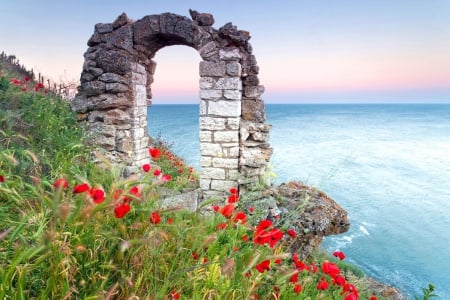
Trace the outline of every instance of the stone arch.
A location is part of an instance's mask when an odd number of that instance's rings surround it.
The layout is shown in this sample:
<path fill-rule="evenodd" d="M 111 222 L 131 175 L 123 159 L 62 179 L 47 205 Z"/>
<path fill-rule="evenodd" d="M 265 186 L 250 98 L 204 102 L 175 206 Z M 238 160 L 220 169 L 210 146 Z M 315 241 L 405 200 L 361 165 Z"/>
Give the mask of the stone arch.
<path fill-rule="evenodd" d="M 266 118 L 262 96 L 264 89 L 258 78 L 259 69 L 249 41 L 250 35 L 228 22 L 218 30 L 212 27 L 214 20 L 212 15 L 190 11 L 191 18 L 169 13 L 146 16 L 136 21 L 130 20 L 124 12 L 112 23 L 96 23 L 94 33 L 88 41 L 89 48 L 84 55 L 85 59 L 80 79 L 79 93 L 71 103 L 72 109 L 78 113 L 79 120 L 87 122 L 91 140 L 112 162 L 125 164 L 127 173 L 132 173 L 143 164 L 149 162 L 148 148 L 149 142 L 147 131 L 147 106 L 151 104 L 151 86 L 155 72 L 156 64 L 152 59 L 157 51 L 165 46 L 184 45 L 196 49 L 202 58 L 199 68 L 200 82 L 200 115 L 199 119 L 201 158 L 200 186 L 204 196 L 225 191 L 232 186 L 244 187 L 260 182 L 272 152 L 268 142 L 270 125 L 264 123 Z"/>

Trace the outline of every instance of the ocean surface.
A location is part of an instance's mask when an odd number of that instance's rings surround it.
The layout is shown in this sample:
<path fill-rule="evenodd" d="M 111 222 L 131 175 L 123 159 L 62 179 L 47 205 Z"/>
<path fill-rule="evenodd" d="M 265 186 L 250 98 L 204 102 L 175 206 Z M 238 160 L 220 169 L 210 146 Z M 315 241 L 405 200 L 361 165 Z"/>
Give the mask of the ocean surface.
<path fill-rule="evenodd" d="M 441 104 L 339 105 L 275 105 L 267 104 L 266 109 L 268 123 L 273 125 L 270 143 L 274 150 L 271 162 L 272 167 L 277 176 L 274 180 L 278 183 L 294 180 L 301 180 L 324 191 L 348 211 L 351 227 L 347 233 L 326 238 L 323 247 L 329 251 L 340 250 L 345 252 L 349 261 L 359 266 L 369 275 L 383 282 L 393 285 L 412 299 L 414 295 L 421 295 L 421 289 L 431 283 L 435 284 L 439 299 L 450 299 L 450 105 Z M 154 137 L 160 134 L 163 139 L 173 144 L 172 149 L 194 167 L 199 168 L 198 116 L 199 110 L 198 105 L 155 105 L 149 108 L 148 125 L 150 135 Z"/>

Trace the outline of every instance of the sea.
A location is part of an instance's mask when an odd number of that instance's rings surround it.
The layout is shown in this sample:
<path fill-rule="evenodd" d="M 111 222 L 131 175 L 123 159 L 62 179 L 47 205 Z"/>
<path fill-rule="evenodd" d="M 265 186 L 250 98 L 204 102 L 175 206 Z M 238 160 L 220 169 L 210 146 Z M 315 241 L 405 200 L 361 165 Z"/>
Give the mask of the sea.
<path fill-rule="evenodd" d="M 267 123 L 272 125 L 270 143 L 274 151 L 270 164 L 276 176 L 273 180 L 277 184 L 295 179 L 320 188 L 347 210 L 351 224 L 350 230 L 346 233 L 325 238 L 323 246 L 327 251 L 341 250 L 347 255 L 347 260 L 363 269 L 367 275 L 397 288 L 410 299 L 423 294 L 421 289 L 431 283 L 435 285 L 439 299 L 450 299 L 450 104 L 266 104 Z M 172 146 L 172 150 L 193 167 L 199 168 L 199 105 L 152 105 L 148 111 L 148 129 L 151 136 L 159 136 Z"/>

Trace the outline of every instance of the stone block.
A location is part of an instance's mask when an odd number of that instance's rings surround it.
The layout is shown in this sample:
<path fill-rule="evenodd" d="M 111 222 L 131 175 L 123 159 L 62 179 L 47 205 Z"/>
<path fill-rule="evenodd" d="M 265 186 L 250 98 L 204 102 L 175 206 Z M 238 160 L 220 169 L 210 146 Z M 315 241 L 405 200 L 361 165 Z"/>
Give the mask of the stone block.
<path fill-rule="evenodd" d="M 228 62 L 226 65 L 226 71 L 227 75 L 232 76 L 240 77 L 242 72 L 242 67 L 240 63 L 232 61 L 233 62 Z"/>
<path fill-rule="evenodd" d="M 214 190 L 227 192 L 230 188 L 235 187 L 235 189 L 238 185 L 238 183 L 237 181 L 227 180 L 212 180 L 211 183 L 211 189 Z"/>
<path fill-rule="evenodd" d="M 201 89 L 200 92 L 200 98 L 204 100 L 214 100 L 221 99 L 222 97 L 222 90 L 212 89 Z"/>
<path fill-rule="evenodd" d="M 239 170 L 235 169 L 229 169 L 231 170 L 227 170 L 227 172 L 226 176 L 228 180 L 232 180 L 239 181 L 237 180 L 241 179 L 242 175 L 240 174 Z"/>
<path fill-rule="evenodd" d="M 239 130 L 240 122 L 240 118 L 227 118 L 225 123 L 227 131 L 228 130 Z"/>
<path fill-rule="evenodd" d="M 200 143 L 201 142 L 211 143 L 212 141 L 212 131 L 205 130 L 201 130 L 199 134 Z"/>
<path fill-rule="evenodd" d="M 220 77 L 225 75 L 226 71 L 226 66 L 224 61 L 216 62 L 201 61 L 200 64 L 200 75 L 201 77 L 205 76 L 209 76 Z"/>
<path fill-rule="evenodd" d="M 113 24 L 109 23 L 99 23 L 95 25 L 95 32 L 100 33 L 100 34 L 112 32 L 114 28 L 113 29 Z"/>
<path fill-rule="evenodd" d="M 199 181 L 200 189 L 203 190 L 208 190 L 210 189 L 211 179 L 207 178 L 200 178 Z"/>
<path fill-rule="evenodd" d="M 213 115 L 225 117 L 239 117 L 241 114 L 241 102 L 239 101 L 211 101 L 209 104 L 208 109 L 208 113 L 209 115 Z"/>
<path fill-rule="evenodd" d="M 105 92 L 105 88 L 106 86 L 104 82 L 98 81 L 89 81 L 91 82 L 86 82 L 81 84 L 81 90 L 84 94 L 88 96 L 92 96 L 99 95 Z"/>
<path fill-rule="evenodd" d="M 146 87 L 143 85 L 134 85 L 133 88 L 133 93 L 135 104 L 138 106 L 146 106 Z"/>
<path fill-rule="evenodd" d="M 130 117 L 128 113 L 123 110 L 119 109 L 112 109 L 107 111 L 104 117 L 104 120 L 105 124 L 110 124 L 117 125 L 126 124 L 130 121 Z"/>
<path fill-rule="evenodd" d="M 208 167 L 212 167 L 212 158 L 208 156 L 202 156 L 200 159 L 200 164 L 202 168 Z"/>
<path fill-rule="evenodd" d="M 207 117 L 201 116 L 199 119 L 199 128 L 202 130 L 222 130 L 226 129 L 226 119 L 222 118 Z"/>
<path fill-rule="evenodd" d="M 199 110 L 200 116 L 204 116 L 208 114 L 207 113 L 208 101 L 202 100 L 200 100 L 200 105 Z"/>
<path fill-rule="evenodd" d="M 206 89 L 204 90 L 213 89 L 215 86 L 216 79 L 212 77 L 201 77 L 199 83 L 200 89 Z"/>
<path fill-rule="evenodd" d="M 239 147 L 231 147 L 227 149 L 227 157 L 234 158 L 238 158 L 240 153 Z"/>
<path fill-rule="evenodd" d="M 128 85 L 120 83 L 106 83 L 105 87 L 105 91 L 108 93 L 123 93 L 128 91 Z"/>
<path fill-rule="evenodd" d="M 214 132 L 214 142 L 216 143 L 220 143 L 224 142 L 227 143 L 234 142 L 238 142 L 239 140 L 239 135 L 237 130 L 235 131 L 218 131 Z"/>
<path fill-rule="evenodd" d="M 225 170 L 221 168 L 202 168 L 200 175 L 200 178 L 203 179 L 220 179 L 224 180 L 225 178 Z"/>
<path fill-rule="evenodd" d="M 123 76 L 117 74 L 111 73 L 103 73 L 103 71 L 98 75 L 102 74 L 101 75 L 98 79 L 99 80 L 106 83 L 119 83 L 128 84 L 129 80 Z M 97 68 L 90 68 L 93 69 L 99 69 Z M 99 70 L 101 70 L 100 68 Z"/>
<path fill-rule="evenodd" d="M 210 41 L 199 49 L 199 53 L 202 58 L 205 58 L 209 57 L 215 53 L 216 53 L 217 49 L 217 47 L 214 41 Z"/>
<path fill-rule="evenodd" d="M 221 153 L 222 153 L 222 149 L 220 145 L 219 144 L 209 143 L 201 143 L 200 146 L 200 152 L 202 156 L 212 156 L 214 157 Z"/>
<path fill-rule="evenodd" d="M 242 98 L 242 92 L 239 90 L 225 90 L 224 93 L 224 98 L 230 100 L 241 100 Z"/>
<path fill-rule="evenodd" d="M 254 98 L 256 99 L 261 97 L 265 90 L 264 86 L 260 85 L 258 86 L 246 86 L 244 89 L 244 96 L 248 98 Z"/>
<path fill-rule="evenodd" d="M 218 158 L 216 157 L 212 159 L 212 166 L 215 168 L 238 169 L 239 160 L 236 158 Z"/>
<path fill-rule="evenodd" d="M 162 201 L 162 207 L 165 208 L 176 207 L 180 207 L 185 208 L 191 211 L 195 211 L 197 209 L 197 205 L 199 196 L 199 192 L 197 191 L 189 191 L 191 192 L 186 192 L 176 195 L 164 197 Z"/>
<path fill-rule="evenodd" d="M 232 90 L 242 90 L 242 82 L 241 78 L 237 77 L 226 77 L 222 78 L 219 78 L 216 83 L 216 87 L 217 89 Z"/>
<path fill-rule="evenodd" d="M 135 129 L 131 129 L 130 131 L 132 139 L 139 139 L 145 136 L 145 129 L 143 128 L 133 128 Z"/>
<path fill-rule="evenodd" d="M 234 48 L 232 49 L 221 49 L 219 52 L 219 56 L 220 60 L 238 60 L 242 57 L 238 48 Z"/>

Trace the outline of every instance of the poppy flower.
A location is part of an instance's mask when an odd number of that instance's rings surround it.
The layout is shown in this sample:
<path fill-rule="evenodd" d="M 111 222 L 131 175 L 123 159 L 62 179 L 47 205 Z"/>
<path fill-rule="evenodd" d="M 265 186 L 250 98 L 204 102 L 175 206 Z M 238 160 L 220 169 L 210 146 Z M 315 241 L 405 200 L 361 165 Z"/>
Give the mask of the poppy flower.
<path fill-rule="evenodd" d="M 326 281 L 324 277 L 323 276 L 317 285 L 316 288 L 319 290 L 324 290 L 328 289 L 329 285 L 327 281 Z"/>
<path fill-rule="evenodd" d="M 139 193 L 139 188 L 136 186 L 134 186 L 130 188 L 129 193 L 133 195 L 138 198 L 141 196 L 140 191 Z"/>
<path fill-rule="evenodd" d="M 254 211 L 254 207 L 252 206 L 251 205 L 248 209 L 250 213 L 253 213 Z"/>
<path fill-rule="evenodd" d="M 161 154 L 160 149 L 156 148 L 149 148 L 149 153 L 152 158 L 156 160 L 157 159 L 159 158 Z"/>
<path fill-rule="evenodd" d="M 249 239 L 247 235 L 243 235 L 242 238 L 242 239 L 244 242 L 248 242 Z"/>
<path fill-rule="evenodd" d="M 327 274 L 331 277 L 333 278 L 340 274 L 340 270 L 338 266 L 335 264 L 331 262 L 323 262 L 322 265 L 322 269 L 323 273 Z"/>
<path fill-rule="evenodd" d="M 155 176 L 157 176 L 161 175 L 161 170 L 157 169 L 153 172 L 154 177 Z"/>
<path fill-rule="evenodd" d="M 98 204 L 102 203 L 105 199 L 105 194 L 103 190 L 98 188 L 93 188 L 89 191 L 89 195 L 92 197 L 94 203 Z"/>
<path fill-rule="evenodd" d="M 191 252 L 193 253 L 191 254 L 193 259 L 196 260 L 199 258 L 199 254 L 195 252 Z"/>
<path fill-rule="evenodd" d="M 239 198 L 240 197 L 236 194 L 231 194 L 233 195 L 228 196 L 228 203 L 234 203 L 238 202 Z"/>
<path fill-rule="evenodd" d="M 168 217 L 167 222 L 169 225 L 173 224 L 173 218 L 169 218 Z"/>
<path fill-rule="evenodd" d="M 216 230 L 225 230 L 228 226 L 228 224 L 226 223 L 220 223 L 216 226 Z"/>
<path fill-rule="evenodd" d="M 345 254 L 341 251 L 335 251 L 334 250 L 333 255 L 341 260 L 344 260 L 345 258 Z"/>
<path fill-rule="evenodd" d="M 354 294 L 349 294 L 343 299 L 346 300 L 358 300 L 358 296 Z"/>
<path fill-rule="evenodd" d="M 5 179 L 4 175 L 0 175 L 0 183 L 4 183 Z"/>
<path fill-rule="evenodd" d="M 244 224 L 246 223 L 247 218 L 246 214 L 240 211 L 238 212 L 237 212 L 233 220 L 234 222 Z"/>
<path fill-rule="evenodd" d="M 161 178 L 163 182 L 168 182 L 172 180 L 172 179 L 171 175 L 167 174 L 164 174 Z"/>
<path fill-rule="evenodd" d="M 115 207 L 114 211 L 116 219 L 117 218 L 122 218 L 129 212 L 131 208 L 127 203 L 124 203 L 120 205 Z"/>
<path fill-rule="evenodd" d="M 180 294 L 174 291 L 173 291 L 170 296 L 171 296 L 171 300 L 176 300 L 180 299 Z"/>
<path fill-rule="evenodd" d="M 56 188 L 68 188 L 69 184 L 68 186 L 68 181 L 64 178 L 59 178 L 58 180 L 57 178 L 53 184 L 53 187 Z M 1 179 L 0 181 L 1 183 Z"/>
<path fill-rule="evenodd" d="M 216 205 L 213 205 L 212 207 L 215 212 L 218 212 L 220 210 L 220 206 Z"/>
<path fill-rule="evenodd" d="M 293 229 L 288 229 L 286 233 L 293 238 L 296 238 L 297 234 L 296 233 Z"/>
<path fill-rule="evenodd" d="M 151 165 L 149 164 L 144 164 L 142 167 L 143 171 L 145 172 L 149 172 L 151 168 Z"/>
<path fill-rule="evenodd" d="M 298 272 L 297 272 L 291 276 L 289 282 L 293 283 L 297 283 L 298 281 Z"/>
<path fill-rule="evenodd" d="M 29 82 L 30 81 L 30 77 L 28 76 L 24 76 L 24 80 L 25 82 Z"/>
<path fill-rule="evenodd" d="M 88 183 L 82 183 L 84 184 L 79 184 L 74 187 L 73 189 L 73 193 L 75 194 L 87 192 L 90 188 Z"/>
<path fill-rule="evenodd" d="M 229 189 L 229 192 L 232 194 L 238 194 L 238 192 L 237 188 L 232 187 L 232 188 Z"/>
<path fill-rule="evenodd" d="M 302 286 L 300 284 L 296 284 L 294 287 L 294 292 L 297 294 L 301 293 L 302 289 Z"/>
<path fill-rule="evenodd" d="M 226 205 L 220 209 L 221 214 L 226 218 L 231 218 L 232 214 L 233 216 L 234 210 L 235 208 L 233 204 L 228 204 Z"/>
<path fill-rule="evenodd" d="M 156 225 L 156 224 L 160 223 L 161 219 L 161 218 L 158 212 L 152 212 L 150 216 L 150 219 L 149 220 L 151 223 Z"/>
<path fill-rule="evenodd" d="M 268 272 L 270 269 L 270 260 L 265 260 L 255 266 L 256 269 L 261 273 L 262 273 L 267 270 Z"/>
<path fill-rule="evenodd" d="M 377 300 L 377 297 L 373 295 L 373 296 L 370 297 L 369 300 Z"/>
<path fill-rule="evenodd" d="M 337 276 L 333 278 L 333 284 L 341 286 L 344 286 L 346 282 L 345 278 L 343 276 L 339 275 L 337 275 Z"/>
<path fill-rule="evenodd" d="M 27 92 L 27 87 L 25 86 L 24 86 L 20 89 L 25 92 L 26 90 Z"/>

